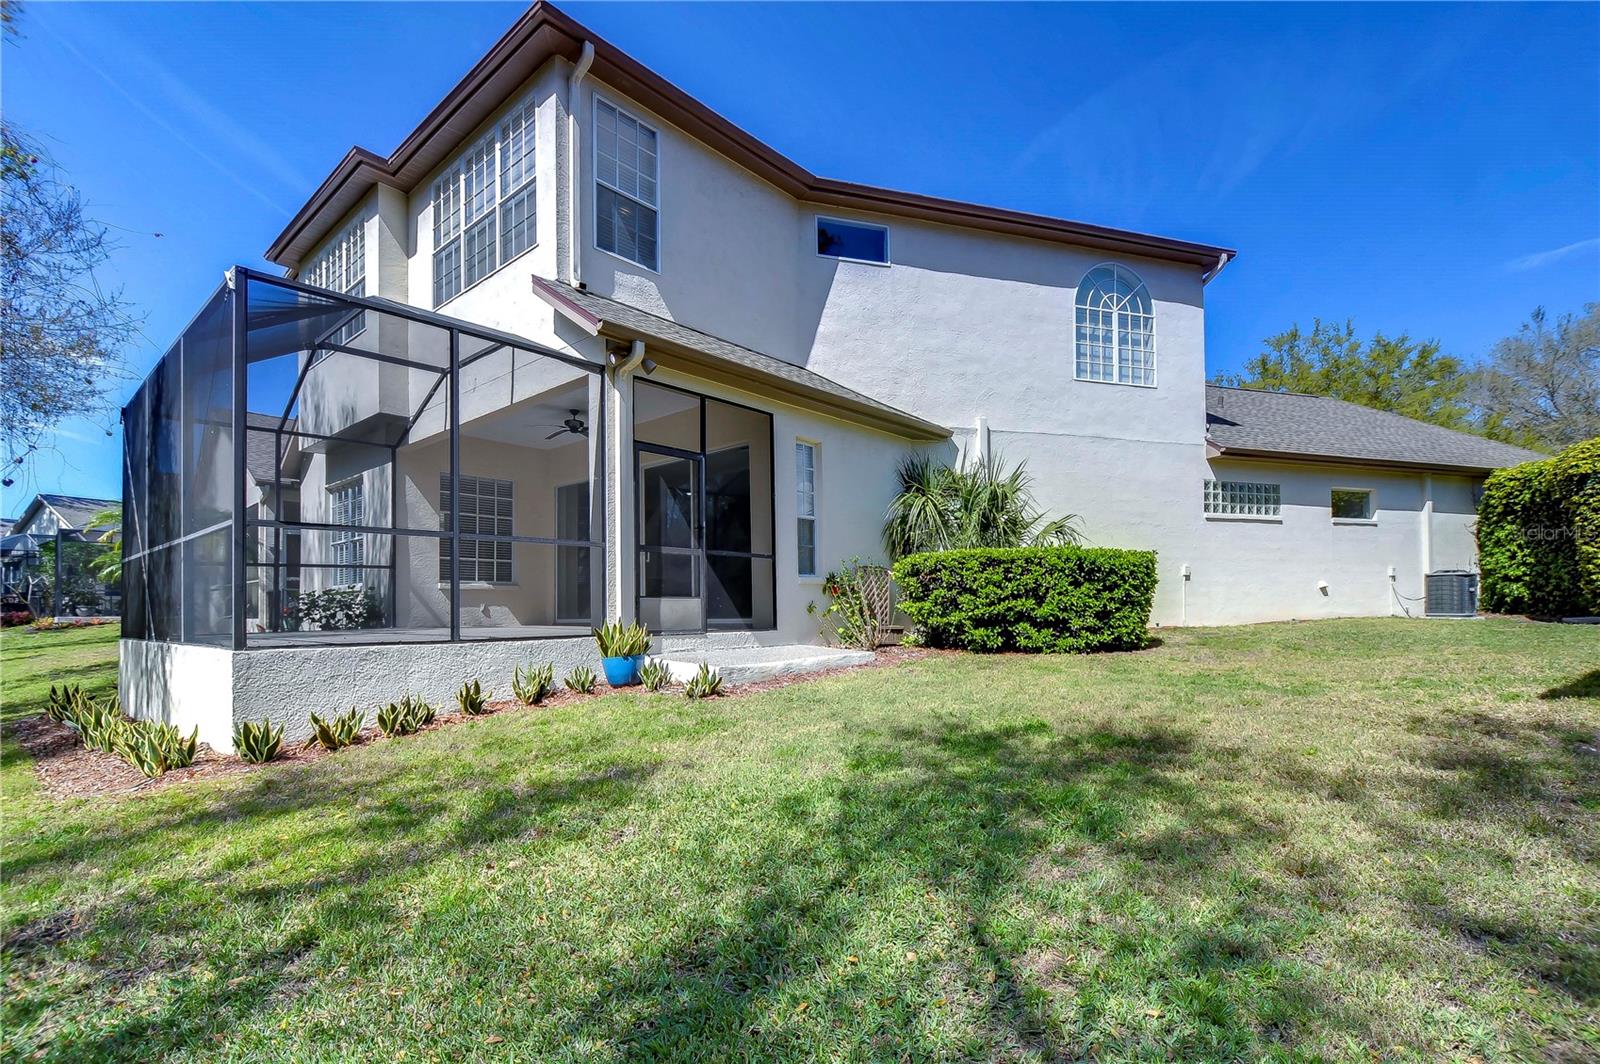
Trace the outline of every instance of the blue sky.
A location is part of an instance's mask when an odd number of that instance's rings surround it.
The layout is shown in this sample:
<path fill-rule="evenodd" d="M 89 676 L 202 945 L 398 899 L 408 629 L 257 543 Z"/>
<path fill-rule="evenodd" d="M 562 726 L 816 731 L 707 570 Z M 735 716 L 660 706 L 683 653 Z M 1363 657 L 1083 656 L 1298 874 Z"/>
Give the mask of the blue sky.
<path fill-rule="evenodd" d="M 1270 334 L 1317 317 L 1355 320 L 1357 329 L 1438 338 L 1449 352 L 1475 360 L 1540 304 L 1560 313 L 1600 298 L 1600 5 L 1529 5 L 656 5 L 569 3 L 571 15 L 815 173 L 1231 246 L 1241 255 L 1207 290 L 1207 352 L 1211 372 L 1237 367 Z M 387 154 L 521 12 L 521 4 L 32 4 L 26 8 L 22 41 L 5 44 L 0 78 L 7 118 L 41 137 L 101 220 L 119 227 L 123 245 L 104 275 L 147 315 L 144 340 L 130 356 L 142 376 L 234 262 L 262 265 L 261 251 L 352 143 Z M 10 514 L 36 489 L 111 496 L 119 493 L 118 440 L 74 423 L 0 502 Z"/>

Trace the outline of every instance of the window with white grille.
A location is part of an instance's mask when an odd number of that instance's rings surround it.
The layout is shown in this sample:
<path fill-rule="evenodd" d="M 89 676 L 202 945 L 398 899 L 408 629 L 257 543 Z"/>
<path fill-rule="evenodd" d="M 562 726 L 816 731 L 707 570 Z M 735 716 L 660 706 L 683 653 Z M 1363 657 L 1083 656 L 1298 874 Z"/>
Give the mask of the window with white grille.
<path fill-rule="evenodd" d="M 459 159 L 437 178 L 432 187 L 434 306 L 444 303 L 535 245 L 535 104 L 531 100 L 518 107 L 464 151 Z"/>
<path fill-rule="evenodd" d="M 596 247 L 653 270 L 658 269 L 658 139 L 656 131 L 609 103 L 595 99 L 595 214 Z"/>
<path fill-rule="evenodd" d="M 331 533 L 332 562 L 338 567 L 333 572 L 333 584 L 338 585 L 350 585 L 363 583 L 364 539 L 362 532 L 339 530 Z M 364 495 L 362 482 L 358 480 L 329 488 L 330 504 L 330 523 L 334 525 L 355 526 L 365 525 Z"/>
<path fill-rule="evenodd" d="M 460 481 L 461 560 L 459 577 L 463 583 L 513 583 L 512 544 L 509 540 L 485 538 L 491 536 L 513 536 L 513 484 L 509 481 L 483 477 L 461 476 Z M 447 472 L 440 475 L 440 504 L 441 526 L 444 531 L 451 532 L 450 477 Z M 439 578 L 442 583 L 450 580 L 451 540 L 444 538 L 441 542 Z"/>
<path fill-rule="evenodd" d="M 1153 310 L 1149 293 L 1141 279 L 1131 271 L 1117 264 L 1103 264 L 1090 270 L 1077 287 L 1076 306 L 1075 377 L 1082 380 L 1150 386 L 1156 384 L 1156 357 Z"/>
<path fill-rule="evenodd" d="M 321 255 L 301 268 L 297 277 L 304 283 L 349 295 L 362 296 L 366 295 L 365 276 L 365 222 L 359 219 L 326 245 Z M 326 339 L 333 344 L 346 344 L 365 329 L 364 311 L 358 311 Z"/>
<path fill-rule="evenodd" d="M 1280 485 L 1276 483 L 1238 482 L 1206 480 L 1204 484 L 1204 512 L 1208 515 L 1254 517 L 1278 517 L 1281 513 L 1281 498 Z"/>
<path fill-rule="evenodd" d="M 795 445 L 796 468 L 797 544 L 798 574 L 802 576 L 815 576 L 817 571 L 816 528 L 816 445 L 798 440 Z"/>

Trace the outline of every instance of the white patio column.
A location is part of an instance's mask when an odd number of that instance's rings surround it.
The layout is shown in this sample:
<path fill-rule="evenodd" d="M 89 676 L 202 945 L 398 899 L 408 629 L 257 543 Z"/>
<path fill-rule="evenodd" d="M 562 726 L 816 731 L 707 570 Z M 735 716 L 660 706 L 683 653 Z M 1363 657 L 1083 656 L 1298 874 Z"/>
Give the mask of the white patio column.
<path fill-rule="evenodd" d="M 606 402 L 605 436 L 608 455 L 605 504 L 606 542 L 605 614 L 608 619 L 634 621 L 636 608 L 635 585 L 637 549 L 635 520 L 634 449 L 633 425 L 634 417 L 632 375 L 644 357 L 643 341 L 634 341 L 628 355 L 619 359 L 605 372 Z"/>

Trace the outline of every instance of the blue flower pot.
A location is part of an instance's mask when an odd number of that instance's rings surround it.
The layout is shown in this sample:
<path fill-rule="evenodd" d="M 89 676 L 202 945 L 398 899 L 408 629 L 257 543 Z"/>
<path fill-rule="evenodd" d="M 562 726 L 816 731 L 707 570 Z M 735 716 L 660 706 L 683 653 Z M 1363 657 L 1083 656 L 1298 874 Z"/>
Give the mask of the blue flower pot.
<path fill-rule="evenodd" d="M 623 687 L 637 684 L 639 680 L 639 672 L 645 660 L 645 655 L 615 656 L 602 658 L 603 670 L 608 684 L 613 687 Z"/>

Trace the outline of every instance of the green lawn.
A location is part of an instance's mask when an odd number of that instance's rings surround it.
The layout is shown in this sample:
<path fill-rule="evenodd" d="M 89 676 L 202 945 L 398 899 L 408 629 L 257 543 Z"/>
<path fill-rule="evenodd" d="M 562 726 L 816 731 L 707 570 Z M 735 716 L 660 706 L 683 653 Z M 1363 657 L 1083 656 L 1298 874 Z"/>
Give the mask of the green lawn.
<path fill-rule="evenodd" d="M 1056 658 L 941 656 L 708 703 L 639 695 L 499 715 L 322 759 L 120 800 L 48 801 L 21 770 L 7 773 L 3 823 L 4 1058 L 233 1060 L 730 1060 L 1595 1059 L 1600 1035 L 1600 629 L 1492 620 L 1460 623 L 1364 620 L 1161 633 L 1165 644 L 1140 654 Z M 66 671 L 81 665 L 95 635 L 5 640 L 7 713 L 40 695 L 20 657 L 56 638 Z"/>

